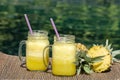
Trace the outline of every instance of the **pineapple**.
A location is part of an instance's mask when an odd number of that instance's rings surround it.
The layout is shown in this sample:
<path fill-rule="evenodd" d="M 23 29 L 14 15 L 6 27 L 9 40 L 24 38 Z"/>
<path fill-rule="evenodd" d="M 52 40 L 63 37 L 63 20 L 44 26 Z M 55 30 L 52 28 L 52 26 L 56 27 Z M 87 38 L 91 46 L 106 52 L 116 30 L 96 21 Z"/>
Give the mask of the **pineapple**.
<path fill-rule="evenodd" d="M 87 51 L 88 50 L 86 46 L 85 45 L 80 43 L 76 43 L 77 49 L 77 51 Z"/>
<path fill-rule="evenodd" d="M 120 50 L 111 51 L 113 50 L 111 47 L 111 43 L 109 46 L 108 41 L 109 40 L 106 40 L 106 44 L 105 46 L 101 45 L 93 45 L 93 47 L 92 47 L 88 50 L 84 44 L 78 43 L 76 45 L 77 47 L 76 60 L 74 63 L 76 64 L 77 70 L 77 72 L 78 76 L 81 72 L 82 71 L 83 71 L 88 74 L 92 73 L 93 72 L 103 72 L 109 69 L 113 62 L 119 62 L 120 64 Z"/>
<path fill-rule="evenodd" d="M 95 62 L 92 64 L 93 68 L 94 71 L 97 72 L 102 72 L 108 70 L 110 68 L 112 61 L 112 55 L 111 54 L 112 50 L 111 47 L 110 49 L 111 45 L 108 45 L 108 41 L 107 39 L 106 44 L 105 46 L 101 45 L 92 45 L 94 46 L 90 48 L 87 53 L 88 53 L 88 55 L 92 58 L 102 56 L 104 56 L 101 61 L 97 62 Z"/>
<path fill-rule="evenodd" d="M 102 56 L 92 58 L 88 56 L 87 51 L 88 53 L 88 50 L 84 44 L 78 43 L 76 45 L 77 47 L 76 60 L 74 63 L 76 64 L 77 70 L 77 75 L 79 75 L 80 74 L 82 70 L 86 73 L 89 74 L 93 72 L 92 67 L 92 63 L 98 61 L 100 61 Z"/>

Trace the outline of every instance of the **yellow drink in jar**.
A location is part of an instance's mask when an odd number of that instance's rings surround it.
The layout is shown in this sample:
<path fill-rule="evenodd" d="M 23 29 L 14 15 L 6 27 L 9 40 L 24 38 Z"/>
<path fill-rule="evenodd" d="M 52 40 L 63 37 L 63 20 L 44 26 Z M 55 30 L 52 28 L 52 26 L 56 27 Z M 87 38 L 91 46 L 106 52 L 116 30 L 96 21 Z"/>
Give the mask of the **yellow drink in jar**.
<path fill-rule="evenodd" d="M 49 46 L 49 42 L 47 36 L 42 33 L 38 33 L 40 34 L 31 35 L 33 36 L 28 36 L 28 40 L 26 42 L 26 65 L 28 70 L 36 70 L 45 71 L 47 68 L 47 66 L 45 66 L 43 59 L 44 56 L 45 60 L 45 61 L 48 66 L 48 60 L 49 56 L 48 58 L 49 55 L 47 50 L 46 49 L 46 54 L 43 56 L 43 50 L 48 44 Z"/>
<path fill-rule="evenodd" d="M 54 75 L 69 76 L 75 75 L 76 71 L 76 67 L 74 63 L 75 61 L 76 47 L 74 43 L 74 42 L 71 41 L 72 40 L 70 36 L 70 38 L 70 40 L 68 40 L 69 38 L 68 39 L 69 36 L 63 36 L 66 38 L 61 38 L 61 40 L 60 41 L 56 41 L 53 46 L 52 51 L 53 52 L 52 57 L 52 72 Z"/>

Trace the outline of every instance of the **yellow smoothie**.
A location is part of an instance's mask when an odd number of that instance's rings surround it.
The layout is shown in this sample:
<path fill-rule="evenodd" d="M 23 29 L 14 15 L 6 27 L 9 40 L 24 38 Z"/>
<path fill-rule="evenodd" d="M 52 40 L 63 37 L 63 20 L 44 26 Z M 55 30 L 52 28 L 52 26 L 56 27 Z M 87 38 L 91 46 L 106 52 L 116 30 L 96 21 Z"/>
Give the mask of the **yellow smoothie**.
<path fill-rule="evenodd" d="M 46 50 L 45 49 L 45 53 L 43 57 L 43 51 L 45 47 L 49 45 L 48 37 L 47 36 L 47 32 L 43 31 L 41 31 L 37 30 L 39 31 L 34 31 L 33 35 L 29 34 L 28 36 L 28 40 L 26 42 L 26 66 L 28 70 L 36 70 L 45 71 L 47 68 L 48 63 L 49 53 L 48 52 L 50 51 Z M 44 56 L 44 61 L 43 59 Z M 45 64 L 46 62 L 46 66 Z"/>
<path fill-rule="evenodd" d="M 52 73 L 55 75 L 68 76 L 75 75 L 76 71 L 76 67 L 74 63 L 72 62 L 76 62 L 75 61 L 76 47 L 74 43 L 69 43 L 59 42 L 55 42 L 52 49 L 53 54 L 52 55 Z"/>
<path fill-rule="evenodd" d="M 49 42 L 46 40 L 29 40 L 28 42 L 27 40 L 26 50 L 26 54 L 27 52 L 26 57 L 26 64 L 28 69 L 31 70 L 38 70 L 45 71 L 47 68 L 44 63 L 43 58 L 43 50 L 48 44 L 49 46 Z M 45 61 L 48 65 L 48 52 L 47 52 L 44 57 L 45 59 Z"/>

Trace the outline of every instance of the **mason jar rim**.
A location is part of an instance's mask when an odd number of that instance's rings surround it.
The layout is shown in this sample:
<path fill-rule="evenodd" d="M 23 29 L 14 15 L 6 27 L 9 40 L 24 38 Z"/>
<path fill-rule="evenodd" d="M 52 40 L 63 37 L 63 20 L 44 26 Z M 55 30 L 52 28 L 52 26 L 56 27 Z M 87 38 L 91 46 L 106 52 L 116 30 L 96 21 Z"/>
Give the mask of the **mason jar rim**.
<path fill-rule="evenodd" d="M 75 39 L 75 36 L 74 35 L 66 34 L 60 34 L 59 38 L 60 36 L 60 38 L 65 37 Z M 56 38 L 56 35 L 55 36 Z"/>
<path fill-rule="evenodd" d="M 46 30 L 33 30 L 33 34 L 30 33 L 30 31 L 28 31 L 28 36 L 39 36 L 46 35 L 47 37 L 48 33 Z"/>
<path fill-rule="evenodd" d="M 70 42 L 75 42 L 75 36 L 74 35 L 64 34 L 60 34 L 60 40 L 58 40 L 55 34 L 54 39 L 55 43 L 56 41 L 61 42 L 61 41 Z"/>

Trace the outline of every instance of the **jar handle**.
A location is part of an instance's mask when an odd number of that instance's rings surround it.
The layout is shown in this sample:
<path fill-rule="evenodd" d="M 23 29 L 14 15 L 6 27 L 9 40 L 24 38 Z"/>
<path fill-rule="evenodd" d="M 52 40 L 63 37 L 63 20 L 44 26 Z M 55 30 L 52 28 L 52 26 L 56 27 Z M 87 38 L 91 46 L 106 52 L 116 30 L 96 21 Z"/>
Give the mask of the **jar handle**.
<path fill-rule="evenodd" d="M 50 65 L 47 65 L 47 63 L 45 59 L 45 54 L 47 53 L 46 49 L 49 49 L 47 48 L 52 47 L 52 45 L 50 45 L 46 46 L 43 50 L 43 61 L 45 66 L 48 67 Z M 48 55 L 49 55 L 49 54 L 48 53 Z"/>
<path fill-rule="evenodd" d="M 25 64 L 26 60 L 25 62 L 25 58 L 23 58 L 22 53 L 22 48 L 25 43 L 26 45 L 26 40 L 22 40 L 19 45 L 19 49 L 18 52 L 19 60 L 23 63 L 21 64 Z"/>

